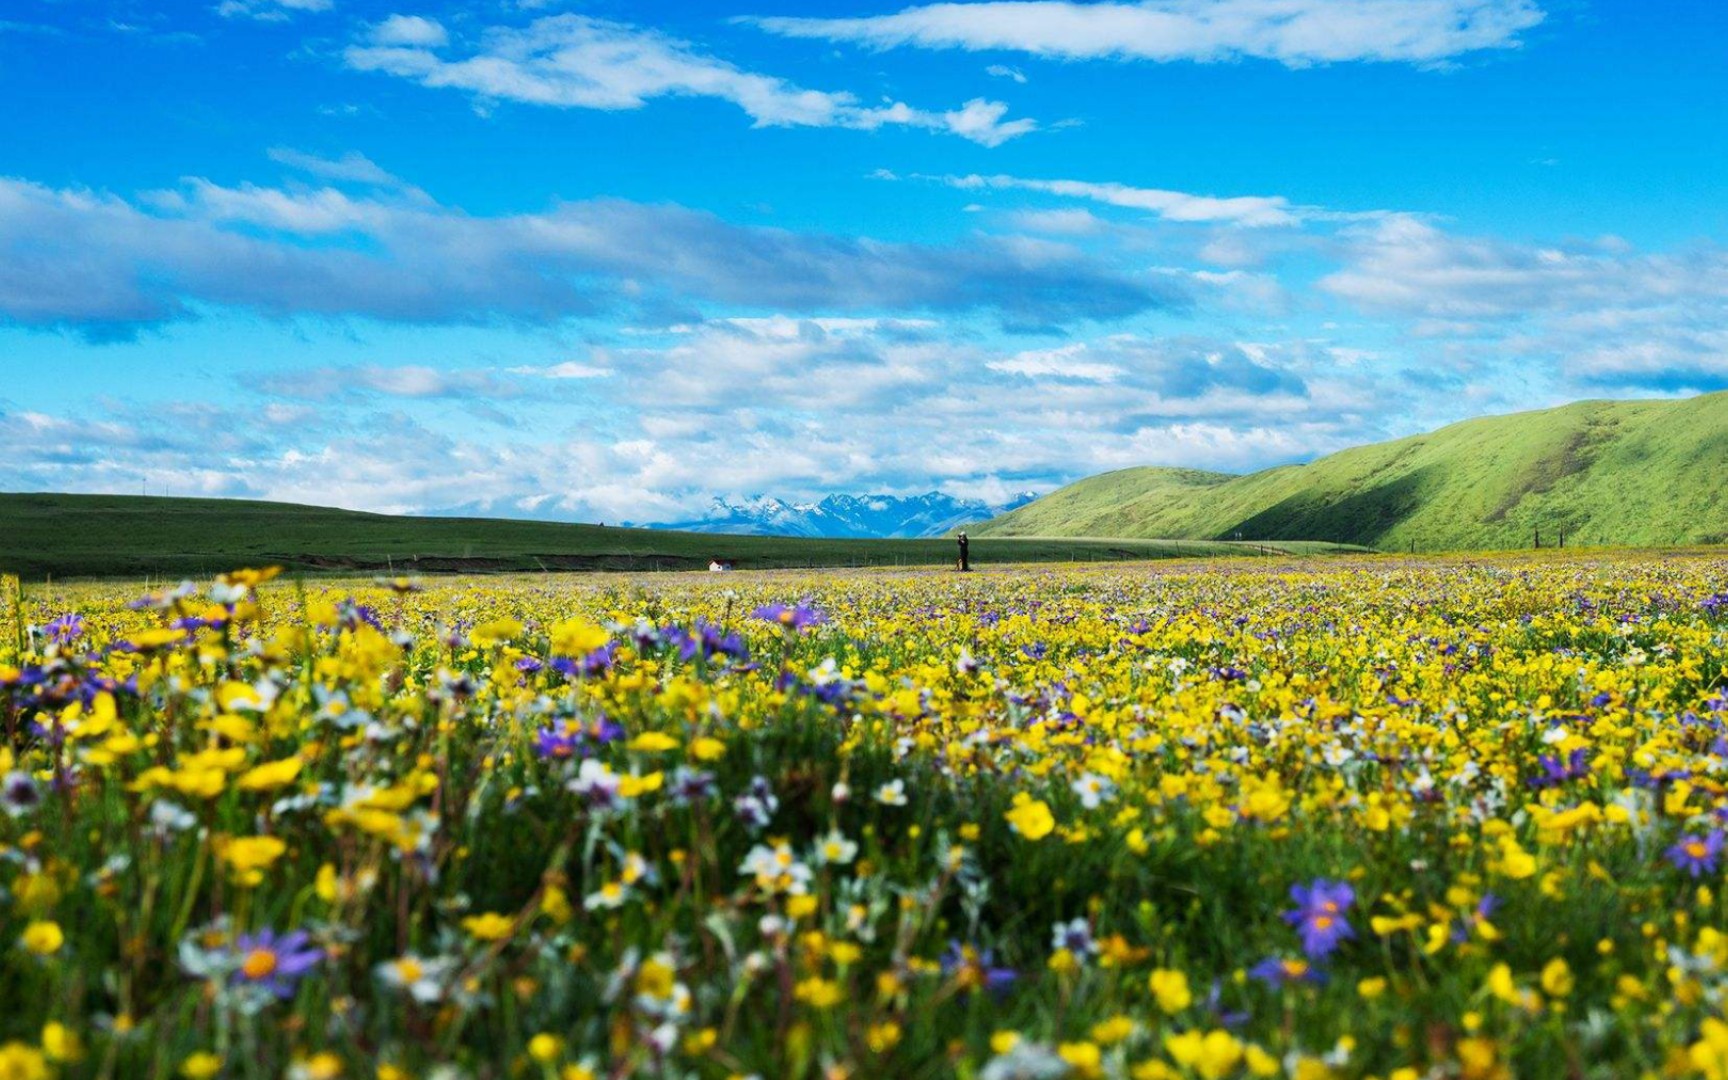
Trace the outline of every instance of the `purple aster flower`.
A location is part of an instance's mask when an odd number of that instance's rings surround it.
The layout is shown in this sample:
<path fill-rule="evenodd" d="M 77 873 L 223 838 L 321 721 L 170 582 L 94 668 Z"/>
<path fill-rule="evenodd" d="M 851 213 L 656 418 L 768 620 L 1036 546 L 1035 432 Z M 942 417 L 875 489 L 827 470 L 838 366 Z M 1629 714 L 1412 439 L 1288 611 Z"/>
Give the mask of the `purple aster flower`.
<path fill-rule="evenodd" d="M 1724 832 L 1718 828 L 1701 837 L 1686 834 L 1665 853 L 1672 864 L 1695 878 L 1716 871 L 1724 841 Z"/>
<path fill-rule="evenodd" d="M 84 631 L 83 619 L 77 613 L 70 613 L 61 616 L 47 624 L 43 629 L 47 637 L 53 642 L 63 645 L 70 643 L 82 635 Z"/>
<path fill-rule="evenodd" d="M 1487 921 L 1503 902 L 1491 892 L 1484 894 L 1478 902 L 1474 910 L 1466 914 L 1453 926 L 1450 937 L 1454 943 L 1463 943 L 1480 923 Z"/>
<path fill-rule="evenodd" d="M 805 601 L 794 605 L 778 604 L 765 605 L 752 611 L 752 617 L 765 621 L 776 623 L 791 631 L 800 632 L 819 626 L 827 621 L 826 615 Z"/>
<path fill-rule="evenodd" d="M 1285 920 L 1298 928 L 1304 952 L 1312 959 L 1322 959 L 1334 951 L 1340 942 L 1354 937 L 1353 929 L 1345 918 L 1345 913 L 1354 901 L 1353 889 L 1345 882 L 1334 882 L 1321 878 L 1309 885 L 1293 885 L 1289 893 L 1298 906 L 1284 915 Z"/>
<path fill-rule="evenodd" d="M 297 930 L 278 936 L 268 927 L 254 935 L 242 935 L 234 941 L 233 950 L 240 962 L 233 976 L 233 984 L 260 987 L 281 1000 L 291 998 L 299 981 L 317 965 L 324 955 L 322 949 L 308 948 L 309 936 L 305 931 Z"/>
<path fill-rule="evenodd" d="M 963 987 L 968 990 L 981 988 L 995 995 L 1007 993 L 1019 975 L 1011 968 L 994 965 L 993 949 L 985 949 L 981 951 L 970 945 L 963 945 L 957 941 L 951 941 L 948 949 L 941 959 L 941 970 L 945 976 L 958 978 Z"/>
<path fill-rule="evenodd" d="M 555 727 L 547 727 L 537 730 L 535 738 L 535 751 L 542 759 L 567 760 L 578 756 L 582 750 L 583 734 L 579 726 L 568 723 Z"/>
<path fill-rule="evenodd" d="M 1305 960 L 1273 956 L 1263 961 L 1249 970 L 1248 974 L 1275 989 L 1292 982 L 1305 982 L 1316 983 L 1323 980 L 1320 972 Z"/>

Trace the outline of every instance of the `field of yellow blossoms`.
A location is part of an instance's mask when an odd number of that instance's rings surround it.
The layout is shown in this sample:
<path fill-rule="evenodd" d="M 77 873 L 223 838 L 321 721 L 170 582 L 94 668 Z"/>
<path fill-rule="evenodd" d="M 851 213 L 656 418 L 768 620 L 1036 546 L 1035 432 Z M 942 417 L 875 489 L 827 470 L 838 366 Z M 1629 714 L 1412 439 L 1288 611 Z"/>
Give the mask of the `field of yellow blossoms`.
<path fill-rule="evenodd" d="M 1728 728 L 1728 561 L 1703 555 L 1417 561 L 1383 558 L 944 573 L 292 581 L 256 570 L 147 593 L 134 585 L 0 587 L 0 1078 L 77 1077 L 622 1077 L 1323 1078 L 1728 1076 Z"/>

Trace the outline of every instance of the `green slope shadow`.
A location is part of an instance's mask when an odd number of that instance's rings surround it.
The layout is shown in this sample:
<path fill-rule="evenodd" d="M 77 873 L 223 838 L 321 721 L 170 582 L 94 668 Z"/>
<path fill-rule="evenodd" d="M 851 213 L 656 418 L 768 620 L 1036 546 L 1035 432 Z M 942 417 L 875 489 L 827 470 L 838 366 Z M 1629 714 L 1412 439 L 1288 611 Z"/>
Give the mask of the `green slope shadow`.
<path fill-rule="evenodd" d="M 1330 501 L 1302 495 L 1291 496 L 1240 522 L 1219 538 L 1240 534 L 1242 538 L 1260 541 L 1280 539 L 1345 542 L 1378 548 L 1391 531 L 1422 509 L 1424 484 L 1432 468 L 1426 467 L 1376 485 L 1363 492 Z"/>

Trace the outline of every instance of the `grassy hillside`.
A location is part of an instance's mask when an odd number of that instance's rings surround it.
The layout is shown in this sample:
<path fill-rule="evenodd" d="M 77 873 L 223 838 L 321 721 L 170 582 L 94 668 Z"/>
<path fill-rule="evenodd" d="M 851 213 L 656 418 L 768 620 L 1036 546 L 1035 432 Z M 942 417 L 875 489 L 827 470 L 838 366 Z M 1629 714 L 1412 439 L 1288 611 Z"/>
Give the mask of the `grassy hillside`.
<path fill-rule="evenodd" d="M 1564 530 L 1569 545 L 1666 545 L 1728 542 L 1728 392 L 1677 401 L 1582 402 L 1551 410 L 1469 420 L 1424 435 L 1347 450 L 1312 462 L 1241 476 L 1152 468 L 1123 470 L 1085 479 L 972 530 L 975 536 L 1150 536 L 1187 538 L 1270 537 L 1335 541 L 1399 550 L 1529 547 L 1539 527 L 1547 544 Z"/>
<path fill-rule="evenodd" d="M 445 571 L 702 569 L 715 557 L 743 568 L 948 564 L 956 554 L 952 540 L 846 540 L 708 535 L 651 530 L 475 518 L 413 518 L 257 501 L 45 494 L 0 494 L 0 570 L 27 577 L 214 573 L 239 566 L 274 564 L 305 570 L 434 572 Z M 1142 559 L 1325 550 L 1309 544 L 1265 546 L 1186 541 L 1050 540 L 999 539 L 972 544 L 974 563 Z"/>

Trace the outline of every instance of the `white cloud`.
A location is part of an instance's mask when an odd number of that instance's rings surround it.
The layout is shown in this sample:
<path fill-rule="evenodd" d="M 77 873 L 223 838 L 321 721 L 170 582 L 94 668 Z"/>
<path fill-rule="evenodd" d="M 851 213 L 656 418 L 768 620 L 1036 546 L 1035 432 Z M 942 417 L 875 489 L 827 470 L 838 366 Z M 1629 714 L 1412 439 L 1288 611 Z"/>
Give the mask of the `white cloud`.
<path fill-rule="evenodd" d="M 972 237 L 960 246 L 938 247 L 739 226 L 681 207 L 608 200 L 558 204 L 538 213 L 477 217 L 401 192 L 354 195 L 331 188 L 290 190 L 189 179 L 183 187 L 133 200 L 0 177 L 0 323 L 74 329 L 92 337 L 130 336 L 140 328 L 191 317 L 203 306 L 238 308 L 275 316 L 354 316 L 426 324 L 506 319 L 547 324 L 604 311 L 683 309 L 702 302 L 834 316 L 882 312 L 994 312 L 1008 325 L 1053 326 L 1079 319 L 1113 318 L 1187 303 L 1181 284 L 1131 277 L 1096 256 L 1010 238 Z"/>
<path fill-rule="evenodd" d="M 436 20 L 420 16 L 408 16 L 396 14 L 390 16 L 370 29 L 369 39 L 376 46 L 398 46 L 414 48 L 438 48 L 448 44 L 449 36 L 442 24 Z"/>
<path fill-rule="evenodd" d="M 1466 357 L 1479 370 L 1538 361 L 1562 397 L 1578 395 L 1604 385 L 1668 392 L 1728 387 L 1728 248 L 1703 244 L 1680 252 L 1640 253 L 1617 238 L 1560 245 L 1541 245 L 1451 234 L 1428 222 L 1393 216 L 1373 226 L 1347 230 L 1342 238 L 1344 266 L 1319 280 L 1320 288 L 1368 313 L 1409 319 L 1412 334 L 1437 343 L 1441 351 Z"/>
<path fill-rule="evenodd" d="M 1194 223 L 1224 223 L 1248 227 L 1293 226 L 1312 210 L 1294 206 L 1283 196 L 1251 196 L 1217 197 L 1167 190 L 1135 187 L 1113 182 L 1092 182 L 1068 179 L 1031 179 L 1005 175 L 969 175 L 928 178 L 962 190 L 1023 190 L 1085 200 L 1152 213 L 1165 220 Z"/>
<path fill-rule="evenodd" d="M 990 147 L 1035 130 L 1035 120 L 1006 120 L 1007 105 L 979 98 L 950 111 L 926 111 L 892 100 L 871 106 L 850 93 L 809 90 L 780 78 L 744 70 L 658 31 L 576 14 L 543 17 L 523 28 L 498 26 L 487 29 L 471 47 L 452 48 L 449 56 L 438 46 L 414 41 L 372 39 L 349 47 L 343 54 L 349 67 L 407 78 L 426 86 L 466 90 L 483 101 L 512 101 L 556 107 L 614 110 L 635 109 L 658 97 L 699 97 L 728 101 L 741 109 L 759 126 L 837 127 L 867 130 L 901 126 L 951 133 Z"/>
<path fill-rule="evenodd" d="M 1086 343 L 1075 343 L 1049 350 L 1023 352 L 1004 360 L 989 362 L 986 366 L 992 371 L 1025 376 L 1029 378 L 1053 377 L 1098 382 L 1115 382 L 1123 373 L 1123 369 L 1115 364 L 1085 360 L 1089 350 Z"/>
<path fill-rule="evenodd" d="M 1114 335 L 1018 352 L 954 338 L 948 327 L 920 320 L 771 317 L 702 322 L 573 358 L 569 363 L 616 374 L 560 387 L 537 382 L 563 364 L 515 369 L 360 365 L 242 377 L 254 398 L 229 407 L 93 405 L 84 417 L 0 414 L 0 468 L 20 486 L 76 490 L 135 490 L 141 474 L 171 480 L 177 492 L 252 496 L 392 511 L 536 512 L 589 520 L 670 520 L 692 515 L 717 491 L 771 491 L 801 498 L 833 491 L 1017 491 L 1128 464 L 1164 463 L 1228 469 L 1257 467 L 1358 439 L 1380 422 L 1379 402 L 1359 385 L 1343 394 L 1320 374 L 1325 357 L 1302 344 Z M 450 424 L 451 407 L 499 419 L 504 426 Z"/>
<path fill-rule="evenodd" d="M 1728 303 L 1728 251 L 1710 246 L 1679 254 L 1638 255 L 1616 239 L 1564 246 L 1538 246 L 1487 238 L 1458 236 L 1410 216 L 1392 216 L 1371 226 L 1347 232 L 1345 267 L 1321 280 L 1321 287 L 1366 309 L 1452 320 L 1512 318 L 1636 302 L 1646 304 L 1685 299 Z"/>
<path fill-rule="evenodd" d="M 1126 60 L 1223 62 L 1245 58 L 1273 60 L 1293 67 L 1340 61 L 1391 61 L 1433 65 L 1477 50 L 1517 48 L 1520 34 L 1541 22 L 1544 14 L 1533 0 L 1147 0 L 1141 3 L 1081 3 L 1064 0 L 988 0 L 970 3 L 940 3 L 911 7 L 894 14 L 850 18 L 776 17 L 749 20 L 767 30 L 787 36 L 853 42 L 876 48 L 908 46 L 939 49 L 1009 50 L 1062 59 L 1106 58 Z"/>
<path fill-rule="evenodd" d="M 1015 226 L 1029 231 L 1074 236 L 1093 235 L 1103 230 L 1105 223 L 1085 208 L 1066 208 L 1060 209 L 1016 211 L 1009 219 Z"/>
<path fill-rule="evenodd" d="M 349 151 L 336 158 L 323 157 L 286 147 L 273 147 L 268 152 L 269 158 L 287 167 L 325 180 L 383 187 L 401 186 L 401 181 L 365 156 L 355 151 Z"/>
<path fill-rule="evenodd" d="M 333 0 L 223 0 L 213 8 L 220 15 L 231 18 L 243 17 L 272 22 L 286 21 L 296 13 L 323 12 L 331 10 L 334 6 Z"/>
<path fill-rule="evenodd" d="M 376 394 L 391 398 L 420 399 L 454 398 L 474 400 L 516 397 L 525 391 L 517 384 L 491 369 L 447 369 L 424 365 L 365 365 L 353 367 L 325 367 L 300 369 L 289 375 L 271 376 L 257 382 L 259 387 L 269 393 L 290 399 L 327 400 L 346 394 Z"/>
<path fill-rule="evenodd" d="M 615 374 L 614 370 L 605 367 L 573 361 L 567 361 L 556 364 L 543 366 L 520 366 L 506 369 L 512 374 L 555 380 L 578 380 L 606 378 Z"/>

